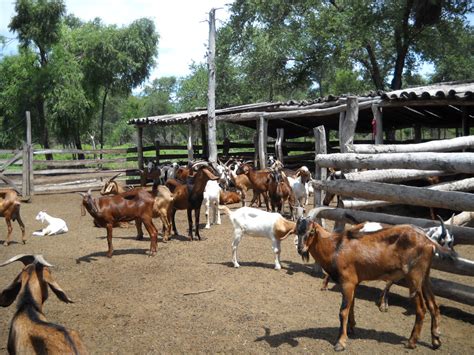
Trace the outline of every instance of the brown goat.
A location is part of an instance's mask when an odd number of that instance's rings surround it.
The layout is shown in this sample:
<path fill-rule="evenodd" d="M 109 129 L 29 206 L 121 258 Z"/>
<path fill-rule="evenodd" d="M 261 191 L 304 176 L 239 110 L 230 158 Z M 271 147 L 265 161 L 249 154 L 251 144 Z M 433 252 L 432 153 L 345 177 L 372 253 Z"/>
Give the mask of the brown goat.
<path fill-rule="evenodd" d="M 296 200 L 293 191 L 290 186 L 287 178 L 281 172 L 277 171 L 272 171 L 270 175 L 270 181 L 269 188 L 268 192 L 271 200 L 272 212 L 275 212 L 275 208 L 281 214 L 285 201 L 288 201 L 290 212 L 291 219 L 293 216 L 293 208 L 296 204 Z"/>
<path fill-rule="evenodd" d="M 112 236 L 113 227 L 121 222 L 134 220 L 137 228 L 137 240 L 143 239 L 143 233 L 141 223 L 143 222 L 150 236 L 151 241 L 150 248 L 150 256 L 155 256 L 157 247 L 157 231 L 152 221 L 154 200 L 153 196 L 143 189 L 134 189 L 121 194 L 96 198 L 92 197 L 90 189 L 87 193 L 79 193 L 83 197 L 82 204 L 82 215 L 85 215 L 84 207 L 94 219 L 95 225 L 107 229 L 107 236 L 108 248 L 107 257 L 111 258 L 113 253 Z"/>
<path fill-rule="evenodd" d="M 232 204 L 241 202 L 241 194 L 238 192 L 221 190 L 220 193 L 219 199 L 219 203 L 222 205 Z"/>
<path fill-rule="evenodd" d="M 77 332 L 56 324 L 48 322 L 43 312 L 43 305 L 48 297 L 48 285 L 60 300 L 66 303 L 73 303 L 52 276 L 49 269 L 51 265 L 40 255 L 25 255 L 21 254 L 10 259 L 0 265 L 4 266 L 16 261 L 21 261 L 25 265 L 23 269 L 9 286 L 0 293 L 0 306 L 9 307 L 18 296 L 17 310 L 11 321 L 7 347 L 10 354 L 86 354 L 87 351 Z"/>
<path fill-rule="evenodd" d="M 374 280 L 397 281 L 405 278 L 411 295 L 416 305 L 416 321 L 407 345 L 410 349 L 415 347 L 420 334 L 427 304 L 431 317 L 431 325 L 432 345 L 434 349 L 438 348 L 441 344 L 440 340 L 439 321 L 440 316 L 439 309 L 432 291 L 429 276 L 432 258 L 435 250 L 443 257 L 453 257 L 453 252 L 430 240 L 422 230 L 410 225 L 399 225 L 373 232 L 362 232 L 358 226 L 345 233 L 330 233 L 309 218 L 300 218 L 297 223 L 298 245 L 298 253 L 307 261 L 310 254 L 316 259 L 333 280 L 341 285 L 343 298 L 340 311 L 340 326 L 339 337 L 334 349 L 338 351 L 344 350 L 346 346 L 349 320 L 349 333 L 353 332 L 355 324 L 354 311 L 354 296 L 357 285 L 363 281 Z"/>
<path fill-rule="evenodd" d="M 178 180 L 172 179 L 167 180 L 166 185 L 173 194 L 174 198 L 171 216 L 174 234 L 178 236 L 178 234 L 175 222 L 175 215 L 177 210 L 187 210 L 188 226 L 188 235 L 190 240 L 193 241 L 193 229 L 192 212 L 194 209 L 195 217 L 195 223 L 196 229 L 195 233 L 199 240 L 201 240 L 199 232 L 199 224 L 201 204 L 202 204 L 204 191 L 207 181 L 220 179 L 210 169 L 206 162 L 199 162 L 194 165 L 194 168 L 199 165 L 201 166 L 198 171 L 193 174 L 193 176 L 189 176 L 186 184 L 182 184 Z"/>
<path fill-rule="evenodd" d="M 271 180 L 270 176 L 271 172 L 268 170 L 254 170 L 250 165 L 246 164 L 242 164 L 237 170 L 237 175 L 243 174 L 247 176 L 252 185 L 254 195 L 250 205 L 252 205 L 257 199 L 259 195 L 263 195 L 266 207 L 268 212 L 270 210 L 269 206 L 268 195 L 269 187 Z"/>
<path fill-rule="evenodd" d="M 171 223 L 170 221 L 173 208 L 174 195 L 170 191 L 168 187 L 161 185 L 157 186 L 156 196 L 154 197 L 153 212 L 153 218 L 159 217 L 162 222 L 163 226 L 163 240 L 168 242 L 171 232 Z"/>
<path fill-rule="evenodd" d="M 101 195 L 114 195 L 118 194 L 123 193 L 130 190 L 131 188 L 132 187 L 126 186 L 124 186 L 116 181 L 115 179 L 121 175 L 123 173 L 118 173 L 106 181 L 100 192 Z"/>
<path fill-rule="evenodd" d="M 18 195 L 16 191 L 11 189 L 0 190 L 0 217 L 4 217 L 7 225 L 8 232 L 6 240 L 4 242 L 4 246 L 8 246 L 11 240 L 11 236 L 13 228 L 11 222 L 17 220 L 19 225 L 22 232 L 22 241 L 24 245 L 26 243 L 25 230 L 25 226 L 21 219 L 20 212 L 20 202 L 18 199 Z"/>

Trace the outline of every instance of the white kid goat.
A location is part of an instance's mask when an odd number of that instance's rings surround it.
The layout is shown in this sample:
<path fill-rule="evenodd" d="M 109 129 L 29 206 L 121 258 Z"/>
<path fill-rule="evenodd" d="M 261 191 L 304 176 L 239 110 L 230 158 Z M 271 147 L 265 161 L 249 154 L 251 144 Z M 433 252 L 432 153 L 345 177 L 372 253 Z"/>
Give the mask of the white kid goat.
<path fill-rule="evenodd" d="M 68 228 L 65 221 L 59 218 L 53 217 L 49 215 L 44 211 L 40 211 L 36 216 L 36 220 L 41 221 L 42 225 L 46 221 L 48 224 L 48 226 L 39 231 L 33 232 L 33 235 L 36 236 L 55 235 L 64 233 L 68 232 Z"/>
<path fill-rule="evenodd" d="M 236 210 L 232 211 L 225 206 L 218 207 L 228 214 L 234 228 L 234 236 L 232 246 L 232 260 L 235 268 L 240 266 L 237 260 L 237 249 L 244 233 L 245 234 L 256 237 L 266 237 L 271 240 L 273 251 L 275 255 L 275 270 L 281 269 L 280 259 L 281 245 L 281 241 L 288 237 L 290 234 L 295 233 L 295 229 L 296 223 L 285 219 L 278 213 L 267 212 L 259 209 L 248 207 L 242 207 Z"/>
<path fill-rule="evenodd" d="M 221 224 L 220 212 L 218 208 L 220 201 L 220 193 L 221 189 L 217 181 L 209 180 L 206 185 L 203 195 L 205 207 L 206 208 L 205 213 L 207 222 L 205 228 L 210 230 L 211 221 L 212 217 L 212 224 Z"/>

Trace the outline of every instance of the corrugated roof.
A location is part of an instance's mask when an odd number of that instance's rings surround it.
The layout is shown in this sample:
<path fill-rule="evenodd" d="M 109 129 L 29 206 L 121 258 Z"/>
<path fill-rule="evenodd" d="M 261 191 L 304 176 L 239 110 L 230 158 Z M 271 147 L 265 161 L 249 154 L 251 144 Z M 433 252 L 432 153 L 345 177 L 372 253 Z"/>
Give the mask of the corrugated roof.
<path fill-rule="evenodd" d="M 474 80 L 459 82 L 451 82 L 435 84 L 427 86 L 410 88 L 406 89 L 398 90 L 381 94 L 381 100 L 411 100 L 424 99 L 428 100 L 433 99 L 473 99 L 474 85 Z"/>

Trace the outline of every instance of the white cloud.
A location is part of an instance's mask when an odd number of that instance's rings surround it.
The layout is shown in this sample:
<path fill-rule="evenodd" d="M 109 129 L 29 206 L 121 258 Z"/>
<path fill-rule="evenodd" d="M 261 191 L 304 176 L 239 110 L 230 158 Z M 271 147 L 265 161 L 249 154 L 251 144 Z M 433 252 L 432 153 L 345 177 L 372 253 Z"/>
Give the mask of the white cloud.
<path fill-rule="evenodd" d="M 91 20 L 97 17 L 101 18 L 105 24 L 127 25 L 139 18 L 145 17 L 153 19 L 160 37 L 157 66 L 152 74 L 151 79 L 163 76 L 184 76 L 189 74 L 189 66 L 192 61 L 199 62 L 204 61 L 209 28 L 208 23 L 209 12 L 211 8 L 220 9 L 216 11 L 217 28 L 229 17 L 226 4 L 233 2 L 231 0 L 65 0 L 67 12 L 73 14 L 83 20 Z M 14 37 L 14 34 L 8 32 L 7 26 L 14 13 L 14 0 L 0 0 L 0 34 L 9 37 Z M 11 45 L 2 51 L 5 54 L 10 53 L 12 50 Z"/>

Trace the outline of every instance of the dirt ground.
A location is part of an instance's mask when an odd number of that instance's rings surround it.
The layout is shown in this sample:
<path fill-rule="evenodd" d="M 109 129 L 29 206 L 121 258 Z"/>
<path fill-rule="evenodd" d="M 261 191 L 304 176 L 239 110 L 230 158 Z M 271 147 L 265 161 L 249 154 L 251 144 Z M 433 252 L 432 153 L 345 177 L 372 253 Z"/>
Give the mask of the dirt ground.
<path fill-rule="evenodd" d="M 80 196 L 76 194 L 35 196 L 32 203 L 22 203 L 21 214 L 30 236 L 26 245 L 20 243 L 20 229 L 15 222 L 13 235 L 14 243 L 7 247 L 0 246 L 0 263 L 19 253 L 42 254 L 54 266 L 53 275 L 75 304 L 64 304 L 51 292 L 43 310 L 48 320 L 77 330 L 92 354 L 195 353 L 331 353 L 338 334 L 341 293 L 331 282 L 329 291 L 320 292 L 321 276 L 313 271 L 313 265 L 303 263 L 290 238 L 282 243 L 282 271 L 273 270 L 273 255 L 269 240 L 244 236 L 239 249 L 240 269 L 233 268 L 231 261 L 231 225 L 227 216 L 222 217 L 222 224 L 202 231 L 203 240 L 190 242 L 183 237 L 175 237 L 168 243 L 159 242 L 157 256 L 149 257 L 144 254 L 149 248 L 149 238 L 139 241 L 135 240 L 135 229 L 114 229 L 114 255 L 112 259 L 104 257 L 107 247 L 105 229 L 94 228 L 90 215 L 80 216 Z M 430 318 L 428 312 L 417 349 L 411 351 L 404 347 L 415 320 L 407 290 L 394 285 L 389 301 L 389 313 L 380 313 L 375 303 L 384 284 L 380 281 L 358 286 L 355 312 L 357 324 L 356 334 L 349 340 L 347 354 L 430 353 Z M 442 347 L 436 353 L 474 354 L 474 308 L 438 297 L 441 308 Z M 68 222 L 69 232 L 60 236 L 33 237 L 30 233 L 42 227 L 35 217 L 41 209 Z M 0 354 L 7 354 L 8 325 L 15 311 L 13 306 L 0 309 Z M 0 290 L 6 287 L 21 270 L 21 263 L 14 263 L 0 269 Z M 433 271 L 433 275 L 473 285 L 471 279 Z M 176 215 L 180 234 L 186 235 L 185 211 L 179 211 Z M 462 256 L 474 259 L 474 246 L 459 246 L 458 250 Z M 0 219 L 0 243 L 6 238 L 6 225 Z M 202 209 L 201 226 L 204 217 Z"/>

